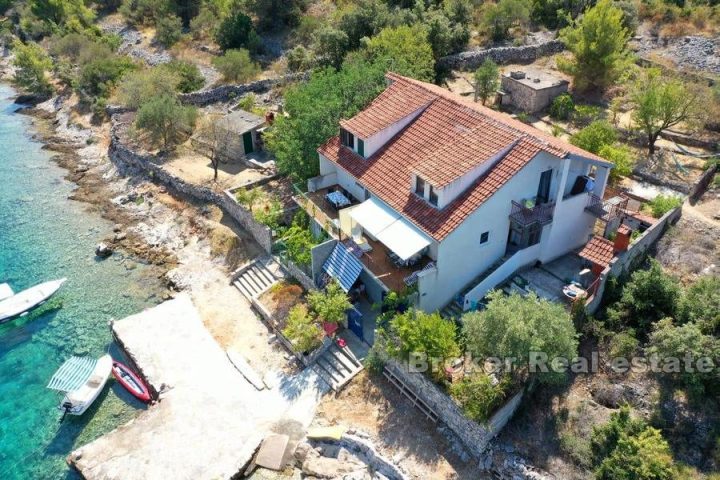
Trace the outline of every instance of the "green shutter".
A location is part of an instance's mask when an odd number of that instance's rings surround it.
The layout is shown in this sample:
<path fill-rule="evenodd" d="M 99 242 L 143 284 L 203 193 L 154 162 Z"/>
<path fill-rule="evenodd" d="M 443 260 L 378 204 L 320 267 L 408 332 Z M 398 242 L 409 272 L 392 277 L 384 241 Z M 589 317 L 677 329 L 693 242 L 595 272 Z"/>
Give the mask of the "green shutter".
<path fill-rule="evenodd" d="M 358 138 L 357 141 L 357 152 L 358 152 L 360 156 L 364 157 L 364 142 L 362 139 Z"/>

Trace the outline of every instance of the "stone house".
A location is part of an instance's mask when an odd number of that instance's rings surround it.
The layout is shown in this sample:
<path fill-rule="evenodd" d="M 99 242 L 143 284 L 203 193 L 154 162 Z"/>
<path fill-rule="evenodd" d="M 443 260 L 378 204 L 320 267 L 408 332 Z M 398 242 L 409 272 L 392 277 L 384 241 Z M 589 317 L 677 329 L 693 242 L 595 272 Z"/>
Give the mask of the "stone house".
<path fill-rule="evenodd" d="M 568 81 L 558 78 L 541 70 L 527 69 L 523 71 L 515 71 L 501 74 L 501 89 L 500 96 L 502 105 L 511 105 L 527 113 L 534 113 L 544 109 L 551 104 L 554 98 L 568 91 Z"/>
<path fill-rule="evenodd" d="M 200 128 L 198 132 L 192 139 L 192 146 L 201 153 L 212 146 L 217 146 L 219 153 L 225 161 L 245 160 L 247 156 L 262 149 L 261 131 L 265 124 L 265 119 L 244 110 L 237 110 L 218 118 L 211 120 L 204 128 Z"/>

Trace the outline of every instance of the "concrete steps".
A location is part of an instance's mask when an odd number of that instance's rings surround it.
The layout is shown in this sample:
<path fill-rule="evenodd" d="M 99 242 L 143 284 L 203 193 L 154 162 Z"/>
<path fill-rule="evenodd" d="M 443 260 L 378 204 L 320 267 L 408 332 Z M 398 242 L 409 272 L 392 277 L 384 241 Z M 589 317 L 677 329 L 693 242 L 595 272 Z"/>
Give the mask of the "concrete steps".
<path fill-rule="evenodd" d="M 244 267 L 234 275 L 233 285 L 249 300 L 258 297 L 276 283 L 285 277 L 282 267 L 271 258 L 264 257 L 256 260 Z"/>
<path fill-rule="evenodd" d="M 441 310 L 441 315 L 443 318 L 450 319 L 454 321 L 458 320 L 462 316 L 463 312 L 463 308 L 457 301 L 453 300 Z"/>
<path fill-rule="evenodd" d="M 314 371 L 329 384 L 334 391 L 337 391 L 347 383 L 364 368 L 362 364 L 352 353 L 347 347 L 343 348 L 339 348 L 334 342 L 323 354 L 319 356 L 311 366 Z"/>

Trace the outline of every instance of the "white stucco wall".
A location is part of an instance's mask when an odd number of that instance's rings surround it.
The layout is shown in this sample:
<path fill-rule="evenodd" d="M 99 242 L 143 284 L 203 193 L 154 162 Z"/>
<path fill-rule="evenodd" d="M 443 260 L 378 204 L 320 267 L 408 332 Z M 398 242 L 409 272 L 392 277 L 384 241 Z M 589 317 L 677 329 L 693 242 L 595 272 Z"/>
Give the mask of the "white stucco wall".
<path fill-rule="evenodd" d="M 586 243 L 592 233 L 596 218 L 585 210 L 588 199 L 588 193 L 581 193 L 561 201 L 556 205 L 553 223 L 548 225 L 542 235 L 547 235 L 547 243 L 542 250 L 540 260 L 546 263 Z"/>
<path fill-rule="evenodd" d="M 378 150 L 415 119 L 428 105 L 424 105 L 409 115 L 387 127 L 369 138 L 364 139 L 364 153 L 366 158 L 368 158 Z"/>

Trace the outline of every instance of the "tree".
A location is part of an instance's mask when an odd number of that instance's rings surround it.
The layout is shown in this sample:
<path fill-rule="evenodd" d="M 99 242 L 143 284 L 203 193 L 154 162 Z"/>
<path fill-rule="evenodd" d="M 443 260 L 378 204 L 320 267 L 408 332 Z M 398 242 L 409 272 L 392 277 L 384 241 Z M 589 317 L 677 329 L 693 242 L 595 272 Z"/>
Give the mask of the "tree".
<path fill-rule="evenodd" d="M 503 40 L 509 37 L 509 29 L 515 25 L 527 23 L 530 17 L 530 3 L 526 0 L 500 0 L 495 4 L 489 4 L 486 9 L 484 19 L 485 28 L 489 31 L 493 39 L 497 41 Z"/>
<path fill-rule="evenodd" d="M 322 66 L 327 66 L 339 69 L 349 48 L 348 44 L 349 42 L 347 34 L 340 30 L 328 26 L 319 29 L 315 32 L 313 48 L 318 63 Z"/>
<path fill-rule="evenodd" d="M 454 383 L 450 385 L 450 395 L 461 405 L 466 416 L 476 421 L 485 421 L 500 404 L 506 395 L 505 392 L 508 381 L 503 381 L 494 385 L 489 375 L 481 374 L 471 378 L 465 377 L 462 381 Z"/>
<path fill-rule="evenodd" d="M 129 24 L 150 24 L 162 18 L 171 14 L 172 10 L 171 0 L 123 0 L 122 4 L 119 8 L 120 13 L 125 17 Z"/>
<path fill-rule="evenodd" d="M 217 182 L 218 176 L 218 170 L 222 157 L 223 151 L 228 145 L 233 134 L 219 123 L 217 116 L 207 116 L 201 124 L 198 136 L 204 147 L 203 153 L 210 161 L 214 172 L 213 181 Z M 252 212 L 252 205 L 259 197 L 258 195 L 249 193 L 257 190 L 262 193 L 262 190 L 256 188 L 251 190 L 243 188 L 236 192 L 236 199 L 239 203 L 249 205 L 249 208 Z"/>
<path fill-rule="evenodd" d="M 111 95 L 113 89 L 122 76 L 136 68 L 135 64 L 129 57 L 112 54 L 89 62 L 82 66 L 79 73 L 78 87 L 81 91 L 94 97 L 107 98 Z"/>
<path fill-rule="evenodd" d="M 361 0 L 353 2 L 345 9 L 341 15 L 338 24 L 338 29 L 346 34 L 348 38 L 348 49 L 354 50 L 360 47 L 362 38 L 366 37 L 370 38 L 379 32 L 382 28 L 386 26 L 389 20 L 389 12 L 386 4 L 377 0 Z"/>
<path fill-rule="evenodd" d="M 46 76 L 48 70 L 52 68 L 52 60 L 38 44 L 33 42 L 25 44 L 16 39 L 13 45 L 14 55 L 13 64 L 16 68 L 15 75 L 15 83 L 28 91 L 42 95 L 49 95 L 52 91 L 52 87 Z"/>
<path fill-rule="evenodd" d="M 316 348 L 321 344 L 323 336 L 322 330 L 309 313 L 307 307 L 303 304 L 297 304 L 289 312 L 283 333 L 291 342 L 295 351 L 302 353 L 310 352 Z"/>
<path fill-rule="evenodd" d="M 462 320 L 467 350 L 474 355 L 475 361 L 490 357 L 507 358 L 515 358 L 517 367 L 527 367 L 530 363 L 532 352 L 539 352 L 547 356 L 548 362 L 555 358 L 563 358 L 570 363 L 577 355 L 578 340 L 571 316 L 562 305 L 539 298 L 533 293 L 526 297 L 515 294 L 508 296 L 499 291 L 494 291 L 489 294 L 489 303 L 486 309 L 480 312 L 465 313 Z M 538 372 L 538 379 L 544 382 L 553 382 L 565 378 L 565 373 L 551 370 L 547 372 Z"/>
<path fill-rule="evenodd" d="M 84 0 L 31 0 L 28 2 L 31 12 L 41 20 L 49 22 L 58 27 L 62 27 L 74 23 L 79 23 L 80 26 L 85 27 L 91 26 L 95 18 L 94 12 L 86 6 Z"/>
<path fill-rule="evenodd" d="M 570 139 L 570 143 L 579 147 L 592 153 L 598 154 L 603 147 L 614 144 L 617 140 L 617 134 L 613 126 L 605 120 L 596 120 L 591 123 L 575 134 Z"/>
<path fill-rule="evenodd" d="M 317 148 L 329 138 L 338 134 L 338 123 L 341 118 L 348 118 L 354 115 L 379 93 L 384 87 L 384 71 L 382 67 L 359 61 L 347 64 L 339 71 L 331 69 L 320 70 L 313 73 L 308 81 L 288 88 L 285 93 L 285 110 L 289 116 L 277 116 L 272 131 L 267 132 L 264 138 L 267 148 L 275 155 L 278 168 L 282 173 L 290 175 L 296 182 L 318 175 L 319 164 Z"/>
<path fill-rule="evenodd" d="M 223 56 L 217 57 L 213 60 L 213 65 L 222 73 L 224 81 L 242 83 L 252 80 L 258 76 L 261 70 L 258 64 L 252 61 L 248 50 L 244 49 L 238 49 L 236 50 L 227 50 Z"/>
<path fill-rule="evenodd" d="M 235 197 L 238 202 L 239 203 L 245 206 L 252 212 L 255 204 L 266 197 L 265 193 L 260 187 L 256 187 L 251 189 L 243 188 L 240 189 L 235 192 Z"/>
<path fill-rule="evenodd" d="M 669 128 L 697 117 L 701 106 L 699 90 L 690 89 L 680 79 L 663 77 L 659 70 L 651 69 L 642 73 L 632 88 L 630 95 L 630 103 L 632 107 L 632 118 L 635 123 L 646 135 L 648 152 L 651 156 L 655 151 L 655 144 L 661 132 Z"/>
<path fill-rule="evenodd" d="M 139 108 L 135 122 L 136 127 L 147 132 L 154 143 L 161 141 L 164 148 L 168 148 L 177 143 L 182 136 L 191 132 L 196 120 L 197 112 L 196 108 L 183 106 L 176 98 L 170 95 L 166 94 L 153 98 Z"/>
<path fill-rule="evenodd" d="M 286 56 L 288 69 L 293 72 L 301 71 L 305 69 L 309 66 L 311 62 L 310 55 L 308 51 L 304 46 L 299 45 L 288 51 L 287 50 Z"/>
<path fill-rule="evenodd" d="M 560 38 L 573 55 L 573 59 L 559 59 L 558 66 L 561 70 L 573 76 L 575 87 L 580 90 L 587 90 L 591 88 L 598 88 L 603 89 L 613 83 L 620 75 L 629 63 L 630 55 L 627 49 L 627 43 L 630 37 L 628 30 L 623 25 L 623 11 L 614 6 L 611 0 L 599 0 L 595 6 L 588 9 L 584 15 L 560 32 Z"/>
<path fill-rule="evenodd" d="M 370 62 L 383 64 L 387 70 L 423 81 L 433 81 L 435 74 L 434 69 L 435 63 L 432 49 L 427 39 L 427 31 L 419 26 L 401 26 L 399 27 L 389 27 L 384 29 L 378 34 L 367 41 L 363 49 L 364 54 Z"/>
<path fill-rule="evenodd" d="M 680 295 L 680 288 L 676 279 L 664 272 L 660 264 L 655 260 L 651 260 L 650 268 L 646 270 L 638 270 L 633 273 L 628 282 L 623 288 L 620 300 L 608 308 L 608 319 L 619 326 L 633 326 L 638 327 L 640 332 L 647 333 L 650 326 L 662 318 L 675 316 Z"/>
<path fill-rule="evenodd" d="M 479 98 L 484 106 L 485 105 L 487 98 L 495 92 L 499 85 L 499 71 L 497 65 L 492 60 L 488 58 L 483 63 L 474 73 L 475 87 L 475 102 Z"/>
<path fill-rule="evenodd" d="M 254 30 L 251 18 L 238 9 L 234 9 L 233 12 L 224 18 L 218 27 L 215 39 L 223 51 L 240 48 L 253 49 L 257 47 L 259 40 Z"/>
<path fill-rule="evenodd" d="M 431 314 L 418 310 L 411 309 L 403 313 L 399 313 L 389 322 L 389 334 L 392 340 L 387 345 L 389 355 L 405 360 L 409 359 L 411 355 L 420 354 L 425 354 L 428 361 L 439 361 L 439 365 L 443 365 L 445 361 L 458 357 L 461 353 L 456 341 L 456 325 L 451 321 L 445 320 L 436 312 Z M 441 379 L 444 375 L 444 370 L 432 372 L 436 379 Z"/>
<path fill-rule="evenodd" d="M 313 291 L 308 296 L 308 304 L 319 320 L 325 322 L 338 324 L 342 322 L 346 315 L 346 311 L 352 307 L 347 295 L 336 281 L 333 281 L 327 285 L 325 291 Z"/>
<path fill-rule="evenodd" d="M 170 15 L 160 18 L 156 23 L 156 29 L 155 40 L 161 45 L 168 48 L 175 44 L 182 37 L 182 22 L 180 18 L 174 15 Z"/>
<path fill-rule="evenodd" d="M 178 76 L 172 69 L 161 66 L 141 70 L 137 70 L 126 74 L 120 82 L 117 89 L 117 98 L 124 105 L 135 110 L 150 100 L 163 94 L 172 94 L 176 91 L 180 80 Z"/>
<path fill-rule="evenodd" d="M 259 28 L 263 30 L 269 30 L 276 27 L 283 26 L 296 26 L 303 11 L 305 3 L 304 0 L 248 0 L 249 9 L 257 16 Z"/>
<path fill-rule="evenodd" d="M 601 147 L 598 152 L 599 156 L 613 163 L 613 167 L 610 172 L 610 179 L 613 181 L 617 181 L 623 177 L 628 177 L 632 172 L 635 161 L 634 162 L 633 154 L 629 148 L 623 145 L 612 145 L 606 144 Z"/>
<path fill-rule="evenodd" d="M 716 336 L 720 336 L 720 276 L 714 275 L 712 276 L 702 276 L 689 287 L 685 292 L 682 298 L 680 308 L 680 316 L 684 322 L 695 322 L 704 333 Z"/>
<path fill-rule="evenodd" d="M 182 93 L 188 93 L 200 89 L 205 83 L 205 78 L 195 63 L 179 60 L 171 60 L 170 62 L 160 65 L 159 68 L 164 69 L 175 74 L 178 78 L 178 82 L 175 88 Z"/>

